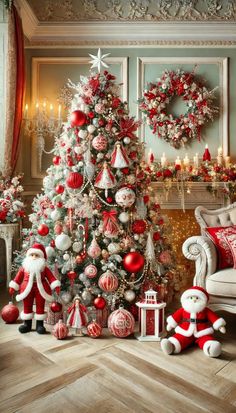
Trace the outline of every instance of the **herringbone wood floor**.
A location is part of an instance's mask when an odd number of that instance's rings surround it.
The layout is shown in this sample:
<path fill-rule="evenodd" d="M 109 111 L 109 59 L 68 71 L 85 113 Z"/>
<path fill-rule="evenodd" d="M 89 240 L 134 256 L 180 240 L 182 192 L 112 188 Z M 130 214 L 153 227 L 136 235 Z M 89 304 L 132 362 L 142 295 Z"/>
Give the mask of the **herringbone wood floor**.
<path fill-rule="evenodd" d="M 142 343 L 133 338 L 119 339 L 112 337 L 105 330 L 103 338 L 95 340 L 87 337 L 77 337 L 58 342 L 50 333 L 40 337 L 35 331 L 24 335 L 18 334 L 18 325 L 5 325 L 1 319 L 0 326 L 0 413 L 14 412 L 23 413 L 132 413 L 148 413 L 152 412 L 167 413 L 199 413 L 203 412 L 226 413 L 236 412 L 236 329 L 235 316 L 224 314 L 227 321 L 227 336 L 217 335 L 223 343 L 223 355 L 217 359 L 207 358 L 199 348 L 192 348 L 177 356 L 166 356 L 161 352 L 159 343 Z M 0 304 L 7 303 L 5 298 Z"/>

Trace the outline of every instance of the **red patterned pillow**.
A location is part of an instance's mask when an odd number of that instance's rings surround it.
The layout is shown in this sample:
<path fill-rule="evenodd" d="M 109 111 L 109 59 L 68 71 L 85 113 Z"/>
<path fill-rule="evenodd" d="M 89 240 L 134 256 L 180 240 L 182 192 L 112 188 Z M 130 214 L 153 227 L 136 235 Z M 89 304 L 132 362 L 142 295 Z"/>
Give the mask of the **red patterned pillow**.
<path fill-rule="evenodd" d="M 217 249 L 218 255 L 218 269 L 222 269 L 230 267 L 233 267 L 234 263 L 234 262 L 230 246 L 229 245 L 225 238 L 225 236 L 236 234 L 236 226 L 231 226 L 227 227 L 211 227 L 205 228 L 206 234 L 212 241 L 215 245 Z"/>
<path fill-rule="evenodd" d="M 230 248 L 232 254 L 233 260 L 233 264 L 234 264 L 233 268 L 236 269 L 236 233 L 231 233 L 233 234 L 225 234 L 224 236 L 225 240 L 228 244 Z"/>

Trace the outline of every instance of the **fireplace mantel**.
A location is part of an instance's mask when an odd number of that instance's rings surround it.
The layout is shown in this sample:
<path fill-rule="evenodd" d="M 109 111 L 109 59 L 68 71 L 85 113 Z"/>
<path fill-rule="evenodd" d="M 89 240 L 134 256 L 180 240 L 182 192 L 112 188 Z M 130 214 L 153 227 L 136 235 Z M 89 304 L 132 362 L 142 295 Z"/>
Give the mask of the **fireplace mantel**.
<path fill-rule="evenodd" d="M 183 182 L 185 183 L 177 182 L 153 182 L 152 187 L 154 191 L 153 194 L 156 198 L 160 204 L 162 209 L 194 209 L 198 206 L 201 205 L 209 209 L 215 209 L 220 208 L 229 204 L 230 203 L 227 197 L 225 197 L 223 191 L 225 184 L 222 182 L 217 183 L 217 194 L 215 195 L 209 192 L 206 188 L 212 183 L 204 182 Z"/>

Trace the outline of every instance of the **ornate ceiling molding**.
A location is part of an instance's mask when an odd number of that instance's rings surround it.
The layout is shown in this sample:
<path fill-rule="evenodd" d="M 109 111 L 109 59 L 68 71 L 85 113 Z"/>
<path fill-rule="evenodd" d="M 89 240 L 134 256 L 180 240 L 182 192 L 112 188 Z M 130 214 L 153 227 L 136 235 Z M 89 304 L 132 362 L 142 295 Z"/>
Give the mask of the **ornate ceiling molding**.
<path fill-rule="evenodd" d="M 75 23 L 70 21 L 48 22 L 42 22 L 37 19 L 27 1 L 23 0 L 16 0 L 20 10 L 23 22 L 23 26 L 25 35 L 28 39 L 28 47 L 34 46 L 38 47 L 41 45 L 70 47 L 73 46 L 137 46 L 148 45 L 153 47 L 170 45 L 175 46 L 182 45 L 216 46 L 235 46 L 236 38 L 236 23 L 231 21 L 226 22 L 221 20 L 217 21 L 167 21 L 134 21 L 83 21 Z M 166 3 L 170 0 L 161 0 Z M 62 0 L 67 2 L 71 0 Z"/>

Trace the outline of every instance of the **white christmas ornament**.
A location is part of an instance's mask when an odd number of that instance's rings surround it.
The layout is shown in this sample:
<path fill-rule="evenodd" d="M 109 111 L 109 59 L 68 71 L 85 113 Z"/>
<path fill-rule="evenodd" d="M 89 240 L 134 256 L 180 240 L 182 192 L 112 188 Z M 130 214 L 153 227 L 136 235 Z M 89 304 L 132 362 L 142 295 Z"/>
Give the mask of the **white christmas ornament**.
<path fill-rule="evenodd" d="M 82 243 L 77 241 L 73 243 L 72 248 L 74 252 L 80 252 L 82 249 Z"/>
<path fill-rule="evenodd" d="M 65 291 L 66 292 L 62 292 L 60 296 L 62 300 L 65 304 L 67 304 L 71 302 L 72 298 L 71 294 L 69 292 Z"/>
<path fill-rule="evenodd" d="M 126 301 L 131 302 L 135 299 L 136 295 L 134 291 L 130 289 L 128 291 L 127 289 L 124 293 L 124 297 Z"/>
<path fill-rule="evenodd" d="M 70 255 L 67 253 L 66 253 L 63 255 L 63 259 L 66 261 L 68 261 L 70 259 Z"/>
<path fill-rule="evenodd" d="M 50 215 L 52 220 L 55 221 L 59 220 L 61 216 L 61 214 L 59 210 L 56 209 L 52 211 Z"/>
<path fill-rule="evenodd" d="M 45 249 L 46 251 L 47 257 L 50 258 L 54 256 L 55 256 L 55 251 L 53 247 L 49 246 L 48 245 Z"/>
<path fill-rule="evenodd" d="M 124 188 L 119 189 L 115 195 L 115 200 L 118 205 L 124 207 L 130 207 L 134 204 L 135 200 L 135 194 L 133 190 L 127 187 L 122 187 Z"/>
<path fill-rule="evenodd" d="M 127 212 L 123 212 L 121 213 L 120 213 L 118 217 L 121 223 L 127 223 L 129 221 L 130 217 L 128 213 Z"/>
<path fill-rule="evenodd" d="M 91 303 L 92 297 L 91 293 L 87 290 L 84 290 L 82 294 L 82 298 L 85 305 L 89 305 Z"/>
<path fill-rule="evenodd" d="M 84 283 L 87 279 L 87 277 L 84 273 L 80 273 L 82 274 L 79 274 L 79 280 Z"/>
<path fill-rule="evenodd" d="M 120 250 L 120 245 L 117 243 L 110 243 L 107 247 L 108 250 L 110 254 L 117 254 Z"/>
<path fill-rule="evenodd" d="M 65 251 L 71 247 L 72 242 L 69 236 L 65 234 L 62 233 L 56 237 L 55 242 L 56 247 L 60 250 Z"/>
<path fill-rule="evenodd" d="M 129 137 L 125 137 L 123 140 L 124 143 L 128 145 L 130 142 L 131 141 Z"/>
<path fill-rule="evenodd" d="M 90 134 L 92 134 L 96 129 L 97 128 L 93 125 L 88 125 L 87 129 Z"/>
<path fill-rule="evenodd" d="M 83 129 L 79 130 L 78 136 L 82 139 L 85 139 L 87 137 L 88 133 L 86 130 L 81 130 Z"/>

